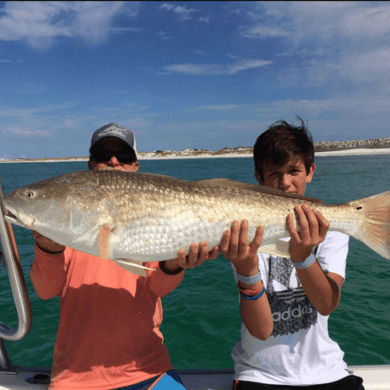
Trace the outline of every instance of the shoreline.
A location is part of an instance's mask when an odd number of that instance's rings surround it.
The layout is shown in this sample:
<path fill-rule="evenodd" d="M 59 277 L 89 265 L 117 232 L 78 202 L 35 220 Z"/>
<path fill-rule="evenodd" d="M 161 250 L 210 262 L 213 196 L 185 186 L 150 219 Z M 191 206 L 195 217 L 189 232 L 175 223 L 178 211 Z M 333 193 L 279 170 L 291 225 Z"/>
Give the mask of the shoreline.
<path fill-rule="evenodd" d="M 217 152 L 197 151 L 192 154 L 186 151 L 185 155 L 180 152 L 175 152 L 171 151 L 169 152 L 160 153 L 152 152 L 138 152 L 138 160 L 157 160 L 176 159 L 221 158 L 252 158 L 252 152 L 248 151 L 244 153 L 236 152 L 238 153 L 231 152 L 223 153 Z M 353 148 L 355 149 L 325 151 L 315 152 L 315 157 L 328 156 L 340 156 L 363 155 L 377 155 L 390 154 L 390 148 L 380 148 L 376 149 L 366 148 Z M 76 157 L 74 158 L 64 158 L 42 159 L 22 159 L 0 160 L 0 163 L 19 163 L 52 162 L 84 162 L 88 161 L 88 157 Z"/>
<path fill-rule="evenodd" d="M 361 155 L 377 155 L 390 154 L 390 148 L 380 148 L 376 149 L 362 148 L 358 148 L 354 149 L 350 149 L 338 151 L 327 151 L 315 152 L 315 156 L 340 156 Z"/>

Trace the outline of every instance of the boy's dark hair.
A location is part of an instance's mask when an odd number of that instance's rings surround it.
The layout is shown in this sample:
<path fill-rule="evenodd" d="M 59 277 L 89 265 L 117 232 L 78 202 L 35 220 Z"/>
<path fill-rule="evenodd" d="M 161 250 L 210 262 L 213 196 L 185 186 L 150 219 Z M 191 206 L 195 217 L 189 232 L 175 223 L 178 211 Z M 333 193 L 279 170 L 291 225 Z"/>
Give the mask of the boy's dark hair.
<path fill-rule="evenodd" d="M 258 137 L 253 149 L 255 169 L 260 176 L 261 181 L 264 181 L 263 172 L 263 166 L 265 163 L 278 169 L 290 160 L 299 157 L 303 159 L 307 174 L 314 161 L 314 145 L 312 136 L 310 132 L 302 119 L 298 117 L 302 126 L 295 126 L 284 121 L 278 121 L 274 123 L 263 133 Z"/>

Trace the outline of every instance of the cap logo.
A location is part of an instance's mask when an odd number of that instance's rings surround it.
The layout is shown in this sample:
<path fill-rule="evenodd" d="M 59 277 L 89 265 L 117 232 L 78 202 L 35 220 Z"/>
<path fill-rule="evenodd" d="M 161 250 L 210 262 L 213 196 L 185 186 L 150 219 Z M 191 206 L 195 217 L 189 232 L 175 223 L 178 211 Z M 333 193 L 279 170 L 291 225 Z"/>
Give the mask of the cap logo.
<path fill-rule="evenodd" d="M 98 138 L 99 137 L 110 135 L 116 135 L 125 138 L 126 136 L 124 133 L 124 131 L 113 126 L 112 126 L 108 128 L 103 130 L 103 131 L 98 134 Z"/>

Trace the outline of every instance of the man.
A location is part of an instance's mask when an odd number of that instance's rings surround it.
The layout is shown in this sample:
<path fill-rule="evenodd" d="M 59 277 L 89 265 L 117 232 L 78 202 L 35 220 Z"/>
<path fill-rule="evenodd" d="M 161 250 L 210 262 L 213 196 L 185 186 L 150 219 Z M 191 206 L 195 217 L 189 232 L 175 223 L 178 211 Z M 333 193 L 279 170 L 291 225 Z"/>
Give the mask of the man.
<path fill-rule="evenodd" d="M 35 258 L 30 271 L 31 280 L 38 295 L 43 299 L 48 299 L 58 295 L 60 299 L 60 321 L 53 356 L 52 374 L 50 388 L 55 389 L 131 389 L 143 390 L 153 386 L 153 390 L 166 389 L 184 389 L 180 379 L 173 369 L 160 329 L 162 318 L 162 310 L 161 299 L 180 284 L 184 277 L 184 270 L 198 266 L 209 258 L 216 258 L 218 254 L 217 246 L 209 255 L 207 243 L 192 244 L 187 258 L 183 249 L 178 252 L 178 258 L 161 262 L 145 263 L 155 271 L 147 271 L 147 277 L 140 277 L 124 270 L 113 261 L 86 254 L 58 244 L 33 231 L 36 243 Z M 134 133 L 122 126 L 112 123 L 96 130 L 92 137 L 88 165 L 90 170 L 117 170 L 137 172 L 140 166 L 137 159 Z"/>
<path fill-rule="evenodd" d="M 239 290 L 242 322 L 241 339 L 232 350 L 232 356 L 235 363 L 234 389 L 241 390 L 315 389 L 328 390 L 363 390 L 362 379 L 349 374 L 342 352 L 337 343 L 330 339 L 328 332 L 328 317 L 337 307 L 340 301 L 342 284 L 345 278 L 346 259 L 348 250 L 348 236 L 335 232 L 328 232 L 329 223 L 320 213 L 305 205 L 294 208 L 300 230 L 295 229 L 292 213 L 287 216 L 286 225 L 290 236 L 289 251 L 291 260 L 258 253 L 263 231 L 259 228 L 252 243 L 248 245 L 248 221 L 233 223 L 232 228 L 224 234 L 220 247 L 222 254 L 232 263 Z M 296 127 L 284 121 L 277 122 L 259 136 L 254 147 L 255 177 L 259 184 L 294 194 L 303 195 L 315 172 L 313 139 L 301 119 L 301 126 Z"/>

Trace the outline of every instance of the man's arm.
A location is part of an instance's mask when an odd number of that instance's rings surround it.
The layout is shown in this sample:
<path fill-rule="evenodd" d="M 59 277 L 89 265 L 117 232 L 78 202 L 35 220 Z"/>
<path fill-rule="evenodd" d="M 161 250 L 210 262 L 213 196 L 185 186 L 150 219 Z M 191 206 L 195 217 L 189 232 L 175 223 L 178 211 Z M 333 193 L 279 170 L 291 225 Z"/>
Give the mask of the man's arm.
<path fill-rule="evenodd" d="M 32 231 L 32 234 L 36 244 L 37 244 L 40 249 L 47 253 L 52 254 L 57 254 L 62 252 L 65 250 L 65 246 L 59 244 L 55 242 L 35 231 Z"/>
<path fill-rule="evenodd" d="M 62 246 L 54 242 L 38 233 L 34 231 L 32 233 L 36 243 L 35 250 L 35 258 L 30 270 L 30 277 L 35 290 L 40 298 L 45 299 L 49 299 L 60 294 L 66 281 L 64 246 Z"/>
<path fill-rule="evenodd" d="M 263 228 L 259 227 L 256 232 L 255 238 L 249 246 L 248 243 L 248 223 L 245 219 L 240 225 L 238 221 L 234 221 L 231 227 L 231 230 L 227 230 L 224 234 L 220 245 L 220 249 L 224 257 L 232 263 L 237 273 L 245 277 L 253 277 L 259 273 L 257 250 L 261 244 L 263 232 Z M 273 329 L 273 319 L 266 292 L 261 297 L 257 299 L 251 300 L 240 297 L 240 308 L 242 321 L 253 336 L 261 340 L 267 340 Z M 241 291 L 249 290 L 258 291 L 264 288 L 263 281 L 259 280 L 253 284 L 248 284 L 238 280 L 238 286 Z"/>
<path fill-rule="evenodd" d="M 298 233 L 295 228 L 292 215 L 289 214 L 286 221 L 288 230 L 291 237 L 289 250 L 292 262 L 302 262 L 310 256 L 314 248 L 324 240 L 329 227 L 329 223 L 321 213 L 311 209 L 306 205 L 295 207 L 295 209 L 300 229 Z M 329 315 L 337 308 L 340 301 L 343 279 L 340 275 L 331 272 L 325 273 L 321 267 L 317 260 L 307 268 L 303 269 L 297 269 L 298 276 L 301 282 L 306 295 L 319 313 L 323 315 Z"/>

